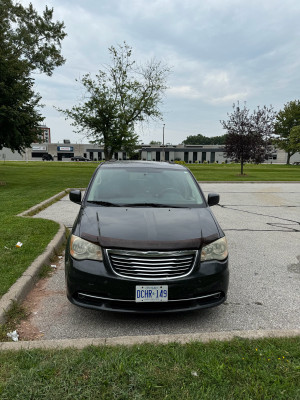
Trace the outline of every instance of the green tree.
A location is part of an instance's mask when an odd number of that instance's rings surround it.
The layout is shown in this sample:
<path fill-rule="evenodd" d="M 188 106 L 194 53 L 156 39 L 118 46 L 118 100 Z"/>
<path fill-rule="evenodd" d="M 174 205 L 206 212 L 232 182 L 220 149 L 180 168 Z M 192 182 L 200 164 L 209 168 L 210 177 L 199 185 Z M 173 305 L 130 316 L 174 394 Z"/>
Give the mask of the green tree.
<path fill-rule="evenodd" d="M 1 22 L 0 29 L 0 149 L 7 147 L 14 151 L 21 152 L 35 140 L 40 132 L 38 126 L 43 119 L 39 110 L 41 96 L 33 91 L 34 81 L 32 71 L 37 71 L 51 75 L 55 67 L 62 65 L 65 61 L 61 54 L 61 42 L 66 35 L 63 22 L 53 22 L 53 9 L 46 8 L 41 17 L 31 4 L 27 7 L 9 0 L 0 0 L 0 18 Z"/>
<path fill-rule="evenodd" d="M 272 135 L 274 131 L 274 125 L 275 113 L 272 106 L 268 107 L 264 106 L 263 108 L 258 107 L 252 114 L 245 104 L 242 109 L 238 104 L 233 106 L 233 112 L 228 115 L 228 120 L 220 121 L 224 129 L 226 129 L 228 134 L 227 133 L 225 144 L 225 152 L 230 159 L 241 164 L 241 175 L 243 175 L 244 162 L 253 162 L 257 163 L 261 162 L 265 159 L 265 155 L 268 153 Z"/>
<path fill-rule="evenodd" d="M 221 136 L 207 137 L 201 134 L 197 134 L 199 135 L 191 135 L 186 138 L 183 142 L 183 144 L 190 145 L 221 145 L 225 144 L 226 134 Z"/>
<path fill-rule="evenodd" d="M 295 152 L 300 152 L 300 125 L 296 126 L 295 126 L 291 129 L 290 136 L 290 142 L 291 146 Z"/>
<path fill-rule="evenodd" d="M 39 132 L 36 126 L 44 120 L 38 111 L 40 96 L 35 94 L 33 90 L 33 80 L 29 76 L 28 66 L 23 61 L 17 62 L 14 56 L 5 49 L 0 54 L 0 78 L 1 76 L 0 88 L 0 150 L 4 147 L 21 152 L 24 147 L 29 147 L 36 139 Z"/>
<path fill-rule="evenodd" d="M 152 142 L 151 140 L 149 144 L 151 145 L 155 145 L 159 146 L 163 144 L 161 143 L 163 142 L 159 141 L 152 140 Z"/>
<path fill-rule="evenodd" d="M 125 43 L 117 47 L 111 46 L 109 50 L 112 60 L 112 64 L 99 71 L 94 80 L 89 73 L 78 81 L 83 85 L 85 92 L 82 102 L 78 105 L 66 110 L 60 109 L 67 117 L 73 120 L 72 125 L 80 132 L 84 129 L 91 142 L 104 145 L 105 160 L 112 158 L 113 153 L 121 149 L 133 149 L 139 138 L 135 133 L 135 126 L 137 122 L 142 122 L 157 118 L 161 119 L 162 115 L 159 109 L 166 86 L 166 80 L 169 73 L 169 68 L 153 60 L 144 65 L 138 66 L 132 58 L 132 48 Z"/>
<path fill-rule="evenodd" d="M 275 132 L 278 137 L 273 141 L 277 146 L 287 152 L 287 164 L 290 164 L 290 159 L 292 155 L 299 151 L 299 135 L 297 142 L 297 136 L 299 133 L 299 129 L 292 129 L 300 125 L 300 103 L 299 99 L 294 101 L 291 101 L 284 105 L 284 109 L 279 111 L 276 117 L 275 128 Z"/>

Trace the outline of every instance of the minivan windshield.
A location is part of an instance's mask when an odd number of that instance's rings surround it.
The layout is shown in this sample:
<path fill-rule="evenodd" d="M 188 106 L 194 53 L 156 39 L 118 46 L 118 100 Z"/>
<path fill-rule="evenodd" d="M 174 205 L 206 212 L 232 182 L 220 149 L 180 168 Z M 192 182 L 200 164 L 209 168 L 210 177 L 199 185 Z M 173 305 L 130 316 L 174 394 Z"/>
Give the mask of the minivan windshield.
<path fill-rule="evenodd" d="M 184 169 L 151 168 L 125 167 L 114 167 L 99 168 L 91 184 L 87 197 L 88 202 L 94 203 L 105 206 L 109 206 L 146 207 L 168 207 L 200 207 L 205 204 L 197 184 L 188 170 Z"/>

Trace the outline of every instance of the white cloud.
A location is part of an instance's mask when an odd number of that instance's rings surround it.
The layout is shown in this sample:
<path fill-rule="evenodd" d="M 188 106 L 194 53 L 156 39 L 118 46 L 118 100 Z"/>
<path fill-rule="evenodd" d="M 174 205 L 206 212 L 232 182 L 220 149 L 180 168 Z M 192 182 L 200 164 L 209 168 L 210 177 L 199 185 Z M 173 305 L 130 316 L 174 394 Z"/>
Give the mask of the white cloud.
<path fill-rule="evenodd" d="M 197 99 L 202 97 L 202 95 L 196 90 L 189 86 L 179 86 L 175 87 L 172 87 L 166 92 L 170 95 L 178 98 Z"/>
<path fill-rule="evenodd" d="M 245 92 L 232 93 L 232 94 L 225 95 L 221 97 L 213 97 L 209 99 L 208 98 L 208 102 L 214 105 L 215 104 L 231 104 L 238 101 L 239 100 L 248 98 L 248 94 L 245 90 Z"/>
<path fill-rule="evenodd" d="M 208 72 L 204 78 L 203 85 L 209 87 L 227 87 L 230 83 L 229 77 L 227 72 L 225 71 L 210 71 L 212 72 Z"/>

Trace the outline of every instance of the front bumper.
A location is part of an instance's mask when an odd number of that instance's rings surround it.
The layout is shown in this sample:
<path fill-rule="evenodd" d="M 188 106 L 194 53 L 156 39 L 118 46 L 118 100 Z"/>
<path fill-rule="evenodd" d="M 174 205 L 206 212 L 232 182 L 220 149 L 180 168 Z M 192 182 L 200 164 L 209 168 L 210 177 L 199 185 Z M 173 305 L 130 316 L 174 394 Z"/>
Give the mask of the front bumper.
<path fill-rule="evenodd" d="M 67 295 L 70 302 L 78 306 L 101 310 L 121 312 L 140 313 L 157 313 L 185 311 L 211 307 L 222 304 L 226 299 L 229 280 L 228 259 L 221 261 L 214 261 L 204 262 L 194 268 L 191 274 L 183 278 L 164 281 L 152 280 L 154 281 L 135 280 L 121 277 L 115 275 L 106 262 L 102 262 L 89 260 L 80 261 L 73 259 L 70 255 L 66 255 L 66 277 Z M 136 285 L 168 285 L 168 302 L 161 302 L 135 303 L 135 289 Z"/>

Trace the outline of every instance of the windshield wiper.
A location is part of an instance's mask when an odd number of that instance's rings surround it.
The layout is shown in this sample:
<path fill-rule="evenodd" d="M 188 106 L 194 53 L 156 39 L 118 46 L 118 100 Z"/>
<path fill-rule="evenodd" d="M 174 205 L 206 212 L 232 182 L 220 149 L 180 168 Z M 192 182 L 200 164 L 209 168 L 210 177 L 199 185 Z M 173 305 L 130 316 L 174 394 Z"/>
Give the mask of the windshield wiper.
<path fill-rule="evenodd" d="M 118 204 L 105 201 L 88 200 L 88 201 L 86 202 L 91 203 L 104 206 L 107 207 L 120 207 L 120 205 Z"/>
<path fill-rule="evenodd" d="M 157 203 L 133 203 L 131 204 L 122 204 L 123 207 L 149 207 L 166 208 L 183 208 L 183 206 L 170 205 Z"/>

